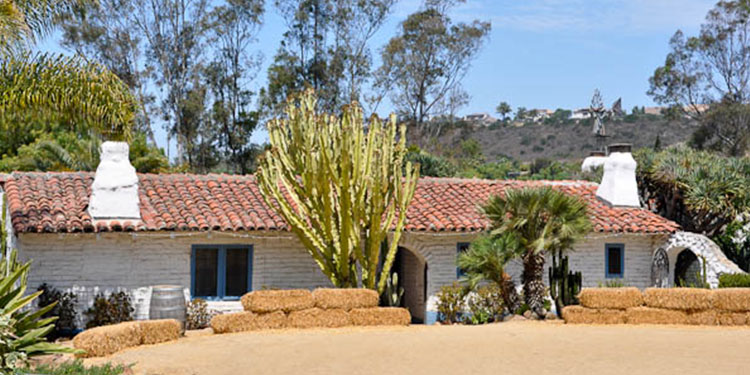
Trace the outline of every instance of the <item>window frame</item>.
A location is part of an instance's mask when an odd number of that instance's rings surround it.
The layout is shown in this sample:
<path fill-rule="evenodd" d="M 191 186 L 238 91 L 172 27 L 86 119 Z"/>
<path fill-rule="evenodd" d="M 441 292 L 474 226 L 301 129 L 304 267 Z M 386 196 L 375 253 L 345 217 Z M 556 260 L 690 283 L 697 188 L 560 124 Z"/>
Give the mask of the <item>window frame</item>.
<path fill-rule="evenodd" d="M 469 248 L 471 243 L 469 242 L 458 242 L 456 246 L 456 263 L 459 255 L 463 252 L 468 251 Z M 461 277 L 466 275 L 466 274 L 460 267 L 456 266 L 456 278 L 458 281 Z"/>
<path fill-rule="evenodd" d="M 191 276 L 190 285 L 191 298 L 200 298 L 205 300 L 222 301 L 240 300 L 241 296 L 226 296 L 226 250 L 247 249 L 247 292 L 252 291 L 252 280 L 253 264 L 254 246 L 250 244 L 193 244 L 191 248 L 190 272 Z M 217 250 L 217 280 L 216 295 L 212 296 L 201 296 L 195 295 L 196 279 L 196 251 L 203 249 Z"/>
<path fill-rule="evenodd" d="M 605 278 L 610 279 L 624 278 L 625 268 L 625 245 L 621 243 L 606 243 L 605 246 L 605 262 L 604 266 L 605 270 Z M 610 249 L 617 248 L 620 250 L 620 273 L 609 273 Z"/>

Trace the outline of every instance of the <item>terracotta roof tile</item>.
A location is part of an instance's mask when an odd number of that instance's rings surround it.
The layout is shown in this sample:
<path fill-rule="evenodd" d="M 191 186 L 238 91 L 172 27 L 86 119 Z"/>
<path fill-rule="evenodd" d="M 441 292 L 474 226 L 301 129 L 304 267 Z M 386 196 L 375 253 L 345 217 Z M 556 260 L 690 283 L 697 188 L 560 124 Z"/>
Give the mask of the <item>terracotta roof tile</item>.
<path fill-rule="evenodd" d="M 94 173 L 25 173 L 15 172 L 4 179 L 13 226 L 16 232 L 95 232 L 118 231 L 194 231 L 219 230 L 223 231 L 288 230 L 284 220 L 265 205 L 253 176 L 166 174 L 139 174 L 140 186 L 141 222 L 124 221 L 94 222 L 87 212 Z M 409 210 L 406 230 L 432 232 L 474 232 L 488 229 L 488 221 L 477 208 L 493 194 L 501 194 L 505 189 L 538 186 L 549 186 L 583 198 L 588 204 L 595 232 L 626 233 L 671 233 L 678 229 L 677 224 L 647 210 L 636 208 L 611 208 L 595 196 L 598 184 L 582 181 L 531 181 L 423 178 L 419 183 Z"/>

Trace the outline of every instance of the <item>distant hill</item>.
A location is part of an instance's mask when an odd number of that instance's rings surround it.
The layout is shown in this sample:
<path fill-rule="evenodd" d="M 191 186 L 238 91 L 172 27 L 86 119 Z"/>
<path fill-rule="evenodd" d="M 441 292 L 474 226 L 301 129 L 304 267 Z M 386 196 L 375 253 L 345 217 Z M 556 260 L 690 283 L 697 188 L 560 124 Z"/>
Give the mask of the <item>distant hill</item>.
<path fill-rule="evenodd" d="M 457 124 L 444 130 L 438 140 L 438 144 L 433 144 L 431 148 L 440 153 L 451 150 L 464 139 L 475 139 L 482 147 L 482 151 L 487 161 L 496 161 L 504 156 L 523 161 L 529 161 L 539 158 L 547 158 L 559 160 L 577 160 L 585 157 L 596 148 L 596 141 L 591 132 L 592 128 L 590 119 L 577 122 L 571 121 L 552 123 L 530 123 L 520 127 L 498 123 L 490 127 L 474 126 L 464 123 Z M 605 122 L 606 131 L 610 136 L 605 143 L 625 142 L 634 144 L 634 148 L 653 147 L 658 134 L 662 147 L 687 141 L 697 126 L 694 122 L 683 120 L 670 121 L 661 116 L 647 115 L 630 116 L 624 119 Z"/>

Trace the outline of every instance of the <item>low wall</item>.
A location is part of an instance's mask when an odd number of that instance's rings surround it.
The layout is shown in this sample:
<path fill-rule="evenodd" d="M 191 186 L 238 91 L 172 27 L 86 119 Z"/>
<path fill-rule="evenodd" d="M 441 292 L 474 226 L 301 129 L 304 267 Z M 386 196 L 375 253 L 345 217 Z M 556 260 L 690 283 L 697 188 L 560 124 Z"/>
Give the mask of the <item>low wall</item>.
<path fill-rule="evenodd" d="M 389 308 L 377 307 L 379 298 L 377 292 L 365 289 L 317 289 L 313 291 L 297 289 L 295 290 L 267 290 L 251 292 L 243 296 L 241 301 L 245 311 L 218 315 L 212 318 L 211 325 L 214 332 L 218 334 L 268 329 L 295 328 L 330 328 L 348 326 L 393 325 L 407 325 L 412 321 L 408 310 L 401 308 Z"/>
<path fill-rule="evenodd" d="M 575 324 L 674 324 L 735 326 L 750 325 L 750 288 L 731 288 L 714 290 L 691 288 L 649 288 L 642 292 L 635 288 L 592 288 L 583 290 L 579 296 L 581 306 L 568 306 L 563 309 L 563 317 L 566 323 Z"/>

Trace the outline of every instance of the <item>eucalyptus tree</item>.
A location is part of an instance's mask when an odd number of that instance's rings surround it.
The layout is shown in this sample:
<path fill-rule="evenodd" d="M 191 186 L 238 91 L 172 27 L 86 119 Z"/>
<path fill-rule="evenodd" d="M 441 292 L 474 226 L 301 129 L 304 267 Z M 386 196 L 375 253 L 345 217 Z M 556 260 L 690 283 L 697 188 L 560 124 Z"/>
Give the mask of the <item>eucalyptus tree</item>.
<path fill-rule="evenodd" d="M 383 292 L 391 269 L 406 220 L 406 213 L 416 188 L 419 172 L 410 162 L 403 163 L 407 152 L 405 126 L 398 126 L 394 115 L 385 122 L 374 116 L 365 124 L 362 108 L 355 103 L 345 106 L 341 116 L 318 112 L 314 93 L 309 89 L 305 93 L 288 101 L 284 117 L 270 121 L 268 125 L 270 147 L 261 159 L 257 176 L 262 195 L 267 204 L 282 216 L 320 268 L 336 287 L 363 287 Z M 389 233 L 393 233 L 385 252 L 381 255 L 381 246 Z"/>

